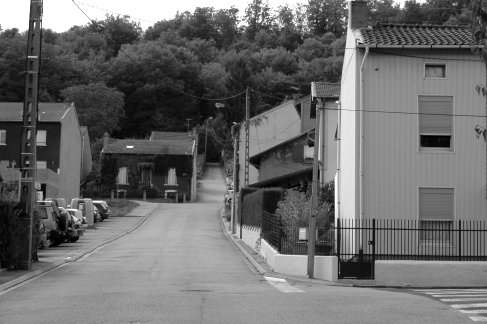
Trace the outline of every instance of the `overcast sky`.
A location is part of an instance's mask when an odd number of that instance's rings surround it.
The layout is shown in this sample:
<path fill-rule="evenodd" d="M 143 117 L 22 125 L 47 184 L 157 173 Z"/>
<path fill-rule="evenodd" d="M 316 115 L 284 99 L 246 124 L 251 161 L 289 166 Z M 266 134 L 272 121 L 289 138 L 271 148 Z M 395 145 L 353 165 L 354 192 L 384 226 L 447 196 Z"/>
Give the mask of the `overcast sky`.
<path fill-rule="evenodd" d="M 130 16 L 132 20 L 139 21 L 144 30 L 158 21 L 172 19 L 178 11 L 182 12 L 187 11 L 194 12 L 195 7 L 212 7 L 216 9 L 229 8 L 233 5 L 240 10 L 240 15 L 244 14 L 245 9 L 252 0 L 138 0 L 132 1 L 122 0 L 43 0 L 44 13 L 42 20 L 43 28 L 61 32 L 66 31 L 74 25 L 86 25 L 89 21 L 88 17 L 97 20 L 103 20 L 106 13 L 110 13 Z M 0 11 L 0 24 L 3 29 L 17 28 L 21 31 L 28 30 L 28 25 L 30 0 L 1 0 Z M 286 2 L 292 6 L 298 3 L 305 3 L 305 0 L 288 1 L 284 0 L 269 0 L 269 4 L 274 9 Z M 396 4 L 404 1 L 396 0 Z"/>

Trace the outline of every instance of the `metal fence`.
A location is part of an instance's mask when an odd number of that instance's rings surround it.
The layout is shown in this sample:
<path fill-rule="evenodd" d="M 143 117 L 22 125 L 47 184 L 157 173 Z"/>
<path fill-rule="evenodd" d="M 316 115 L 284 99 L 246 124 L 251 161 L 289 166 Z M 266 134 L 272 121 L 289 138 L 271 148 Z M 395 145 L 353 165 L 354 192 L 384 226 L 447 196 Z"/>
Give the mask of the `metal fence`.
<path fill-rule="evenodd" d="M 440 260 L 463 261 L 487 261 L 487 222 L 463 220 L 449 221 L 390 220 L 378 219 L 357 220 L 353 219 L 346 219 L 338 220 L 334 226 L 317 219 L 316 255 L 336 255 L 342 260 Z M 281 254 L 289 254 L 306 255 L 308 242 L 305 225 L 284 224 L 278 215 L 263 213 L 261 236 Z"/>
<path fill-rule="evenodd" d="M 485 221 L 467 221 L 463 220 L 451 221 L 390 220 L 379 219 L 355 220 L 351 219 L 343 220 L 337 220 L 336 228 L 337 234 L 337 254 L 343 259 L 370 257 L 375 260 L 434 260 L 479 261 L 487 260 L 487 227 Z"/>

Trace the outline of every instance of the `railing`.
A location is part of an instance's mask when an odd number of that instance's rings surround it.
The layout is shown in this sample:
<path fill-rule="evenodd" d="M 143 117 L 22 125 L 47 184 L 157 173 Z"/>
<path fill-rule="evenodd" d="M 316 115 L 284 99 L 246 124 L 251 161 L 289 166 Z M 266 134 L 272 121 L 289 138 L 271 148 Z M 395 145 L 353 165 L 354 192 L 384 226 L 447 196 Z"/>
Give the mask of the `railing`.
<path fill-rule="evenodd" d="M 345 220 L 337 220 L 336 228 L 337 234 L 337 253 L 341 259 L 348 259 L 366 256 L 371 257 L 376 260 L 440 260 L 463 261 L 487 261 L 487 227 L 485 221 L 468 221 L 464 220 L 450 221 L 389 220 L 378 219 L 356 220 L 349 219 Z"/>
<path fill-rule="evenodd" d="M 318 218 L 317 223 L 316 255 L 336 255 L 342 260 L 438 260 L 461 261 L 487 261 L 487 222 L 463 220 L 449 221 L 390 220 L 376 219 L 359 220 L 349 219 L 337 220 L 336 226 L 330 225 Z M 263 213 L 261 236 L 281 254 L 290 254 L 303 255 L 307 254 L 307 242 L 306 225 L 298 226 L 291 224 L 285 224 L 278 215 Z"/>

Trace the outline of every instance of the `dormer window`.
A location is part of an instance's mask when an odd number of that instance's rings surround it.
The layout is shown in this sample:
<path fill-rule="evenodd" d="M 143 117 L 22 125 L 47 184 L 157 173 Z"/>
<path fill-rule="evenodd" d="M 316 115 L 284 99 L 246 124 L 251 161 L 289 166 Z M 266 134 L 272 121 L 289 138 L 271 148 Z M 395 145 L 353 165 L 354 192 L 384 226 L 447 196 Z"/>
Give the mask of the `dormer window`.
<path fill-rule="evenodd" d="M 446 64 L 440 63 L 426 63 L 425 66 L 425 78 L 428 79 L 437 79 L 446 78 Z"/>

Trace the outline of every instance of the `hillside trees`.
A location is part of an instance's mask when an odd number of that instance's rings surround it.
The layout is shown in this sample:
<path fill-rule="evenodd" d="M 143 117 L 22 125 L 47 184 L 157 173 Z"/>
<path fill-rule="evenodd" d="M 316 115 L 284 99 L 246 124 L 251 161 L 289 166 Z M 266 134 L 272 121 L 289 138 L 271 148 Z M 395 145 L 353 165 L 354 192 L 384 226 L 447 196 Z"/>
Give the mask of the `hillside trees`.
<path fill-rule="evenodd" d="M 124 114 L 123 108 L 124 102 L 124 94 L 114 88 L 110 88 L 104 82 L 90 83 L 86 85 L 76 85 L 62 90 L 61 95 L 66 102 L 75 102 L 80 125 L 86 125 L 90 136 L 94 139 L 102 137 L 105 132 L 111 133 L 116 130 L 120 129 L 120 121 Z"/>
<path fill-rule="evenodd" d="M 142 32 L 140 25 L 126 17 L 107 15 L 104 20 L 91 22 L 84 26 L 75 26 L 62 33 L 44 30 L 43 39 L 39 97 L 41 101 L 59 102 L 65 100 L 74 100 L 79 112 L 88 111 L 89 101 L 93 106 L 100 95 L 100 107 L 106 107 L 103 101 L 116 93 L 117 111 L 113 112 L 110 107 L 93 109 L 109 109 L 102 122 L 98 119 L 81 118 L 83 123 L 91 123 L 90 138 L 95 142 L 103 127 L 114 137 L 147 137 L 152 130 L 185 131 L 187 126 L 187 119 L 191 119 L 193 125 L 216 115 L 215 101 L 225 103 L 225 110 L 220 111 L 222 122 L 229 128 L 233 122 L 240 122 L 244 117 L 246 88 L 251 87 L 251 115 L 259 113 L 297 95 L 301 96 L 309 94 L 311 81 L 339 82 L 345 45 L 346 0 L 305 0 L 293 6 L 287 5 L 271 8 L 266 0 L 250 0 L 244 13 L 235 8 L 217 9 L 210 7 L 200 7 L 191 12 L 178 13 L 173 19 L 159 21 Z M 412 22 L 418 20 L 438 20 L 433 23 L 468 23 L 471 18 L 467 0 L 446 1 L 442 0 L 428 0 L 424 3 L 413 0 L 408 0 L 403 9 L 392 0 L 370 0 L 369 5 L 371 22 Z M 18 29 L 0 30 L 0 100 L 22 102 L 24 97 L 26 38 Z"/>

